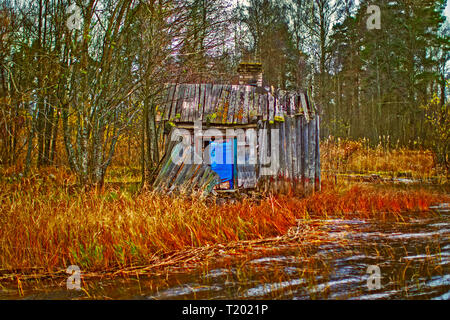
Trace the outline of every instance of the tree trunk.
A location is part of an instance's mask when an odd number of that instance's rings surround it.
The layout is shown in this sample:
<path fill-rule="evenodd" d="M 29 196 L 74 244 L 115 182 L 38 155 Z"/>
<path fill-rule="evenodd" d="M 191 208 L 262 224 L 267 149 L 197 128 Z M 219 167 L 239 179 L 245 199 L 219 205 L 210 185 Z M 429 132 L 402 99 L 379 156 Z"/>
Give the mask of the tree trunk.
<path fill-rule="evenodd" d="M 33 145 L 33 141 L 35 134 L 35 116 L 33 115 L 33 111 L 31 106 L 30 104 L 30 109 L 29 111 L 31 116 L 29 133 L 28 137 L 28 141 L 27 152 L 25 163 L 25 175 L 28 174 L 31 166 L 32 156 Z"/>
<path fill-rule="evenodd" d="M 60 113 L 58 110 L 56 113 L 56 118 L 54 122 L 54 124 L 52 136 L 51 150 L 50 155 L 50 160 L 51 164 L 55 165 L 55 159 L 57 147 L 57 143 L 58 133 L 59 123 Z"/>

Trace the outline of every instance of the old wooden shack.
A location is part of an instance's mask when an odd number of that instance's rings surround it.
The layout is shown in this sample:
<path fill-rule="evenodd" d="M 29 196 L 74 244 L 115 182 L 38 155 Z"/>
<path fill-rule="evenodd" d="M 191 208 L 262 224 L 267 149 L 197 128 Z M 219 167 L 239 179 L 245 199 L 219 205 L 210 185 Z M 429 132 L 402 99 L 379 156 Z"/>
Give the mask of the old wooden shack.
<path fill-rule="evenodd" d="M 307 193 L 320 188 L 320 162 L 319 139 L 320 118 L 308 92 L 300 89 L 296 91 L 284 91 L 262 86 L 262 70 L 260 64 L 250 63 L 242 63 L 239 68 L 240 77 L 239 84 L 234 85 L 212 84 L 169 84 L 167 88 L 164 103 L 158 108 L 160 120 L 170 124 L 172 128 L 166 154 L 162 161 L 154 185 L 155 189 L 166 192 L 177 192 L 190 193 L 197 190 L 206 193 L 218 190 L 232 190 L 255 189 L 262 191 L 285 192 L 292 190 Z M 188 143 L 181 143 L 186 136 Z"/>

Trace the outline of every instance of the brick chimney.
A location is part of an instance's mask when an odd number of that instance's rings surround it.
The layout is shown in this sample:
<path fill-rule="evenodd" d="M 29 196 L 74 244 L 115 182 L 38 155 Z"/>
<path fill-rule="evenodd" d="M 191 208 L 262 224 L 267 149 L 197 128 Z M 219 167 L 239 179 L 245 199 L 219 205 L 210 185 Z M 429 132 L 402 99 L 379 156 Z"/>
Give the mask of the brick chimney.
<path fill-rule="evenodd" d="M 263 73 L 262 64 L 258 62 L 241 62 L 238 67 L 239 79 L 239 85 L 251 85 L 259 87 L 262 87 L 263 83 Z"/>

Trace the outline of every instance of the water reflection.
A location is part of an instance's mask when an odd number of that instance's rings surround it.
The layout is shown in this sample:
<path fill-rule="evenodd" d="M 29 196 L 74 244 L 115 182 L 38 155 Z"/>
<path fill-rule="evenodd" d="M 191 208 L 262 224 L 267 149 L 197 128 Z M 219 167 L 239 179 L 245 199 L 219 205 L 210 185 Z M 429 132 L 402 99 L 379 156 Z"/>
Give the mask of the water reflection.
<path fill-rule="evenodd" d="M 133 279 L 86 280 L 86 292 L 70 292 L 61 289 L 61 284 L 47 287 L 39 291 L 35 290 L 27 294 L 26 299 L 108 298 L 117 299 L 445 299 L 450 300 L 450 212 L 448 204 L 433 208 L 441 213 L 433 218 L 417 218 L 412 214 L 408 222 L 385 222 L 366 220 L 345 220 L 333 219 L 320 221 L 320 228 L 326 232 L 329 241 L 300 248 L 297 244 L 286 245 L 266 255 L 236 259 L 225 263 L 219 261 L 209 267 L 186 272 L 171 272 L 163 276 L 159 276 Z M 378 265 L 381 271 L 381 289 L 370 291 L 367 285 L 368 278 L 367 269 L 369 265 Z M 1 299 L 18 298 L 16 291 L 4 288 L 0 294 Z"/>

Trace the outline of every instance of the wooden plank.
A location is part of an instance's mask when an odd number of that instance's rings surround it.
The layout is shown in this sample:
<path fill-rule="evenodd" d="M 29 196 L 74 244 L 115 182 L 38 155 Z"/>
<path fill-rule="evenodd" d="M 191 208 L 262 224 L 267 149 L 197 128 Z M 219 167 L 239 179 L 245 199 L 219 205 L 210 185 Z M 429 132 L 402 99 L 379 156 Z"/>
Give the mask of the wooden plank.
<path fill-rule="evenodd" d="M 243 123 L 244 111 L 244 103 L 245 97 L 244 99 L 245 91 L 245 86 L 239 86 L 239 90 L 238 91 L 236 107 L 234 119 L 234 123 L 237 124 L 241 124 Z"/>
<path fill-rule="evenodd" d="M 262 109 L 260 103 L 260 95 L 255 88 L 253 91 L 253 107 L 256 114 L 256 120 L 261 119 L 262 119 Z"/>
<path fill-rule="evenodd" d="M 190 113 L 193 103 L 192 96 L 194 92 L 192 85 L 185 85 L 185 90 L 183 99 L 182 104 L 181 116 L 180 121 L 183 122 L 190 122 Z"/>
<path fill-rule="evenodd" d="M 169 120 L 173 121 L 175 118 L 176 113 L 176 109 L 177 99 L 179 90 L 179 86 L 177 83 L 175 86 L 174 94 L 173 92 L 172 102 L 170 108 L 170 112 L 168 116 L 169 118 Z"/>
<path fill-rule="evenodd" d="M 225 85 L 222 89 L 219 99 L 214 111 L 213 116 L 211 123 L 226 123 L 228 109 L 229 107 L 229 97 L 231 93 L 231 85 Z"/>
<path fill-rule="evenodd" d="M 168 120 L 170 120 L 175 116 L 176 104 L 174 105 L 178 92 L 178 84 L 173 84 L 172 87 L 172 92 L 168 107 L 169 109 L 167 115 Z"/>
<path fill-rule="evenodd" d="M 289 97 L 289 112 L 290 116 L 295 116 L 296 112 L 296 96 L 295 94 L 291 94 Z"/>
<path fill-rule="evenodd" d="M 302 183 L 304 187 L 305 188 L 306 188 L 307 182 L 307 178 L 308 158 L 309 149 L 308 132 L 308 124 L 306 120 L 306 118 L 302 118 Z"/>
<path fill-rule="evenodd" d="M 290 110 L 290 101 L 289 94 L 290 93 L 286 92 L 285 93 L 282 100 L 283 101 L 282 106 L 283 113 L 285 118 L 291 115 Z"/>
<path fill-rule="evenodd" d="M 274 129 L 278 131 L 278 141 L 277 139 L 278 145 L 272 146 L 272 137 L 269 140 L 268 146 L 270 151 L 270 158 L 271 162 L 273 162 L 276 156 L 277 164 L 277 170 L 271 178 L 270 176 L 270 183 L 269 188 L 275 193 L 279 192 L 280 186 L 280 181 L 282 177 L 282 172 L 283 168 L 282 161 L 282 157 L 281 153 L 283 152 L 282 143 L 282 135 L 280 125 L 282 123 L 274 122 L 268 124 L 271 135 L 272 135 Z"/>
<path fill-rule="evenodd" d="M 209 174 L 205 183 L 203 187 L 203 196 L 205 196 L 210 193 L 211 193 L 215 186 L 219 184 L 220 182 L 219 176 L 214 172 L 211 170 L 209 170 Z"/>
<path fill-rule="evenodd" d="M 212 171 L 209 166 L 204 172 L 204 173 L 201 178 L 200 178 L 198 182 L 198 186 L 202 189 L 204 189 L 206 184 L 210 182 L 207 181 L 209 181 L 212 173 Z"/>
<path fill-rule="evenodd" d="M 306 95 L 308 107 L 309 113 L 311 117 L 314 113 L 315 115 L 315 109 L 314 104 L 312 98 L 312 92 L 308 89 L 306 93 Z"/>
<path fill-rule="evenodd" d="M 204 191 L 204 194 L 209 194 L 207 193 L 211 192 L 215 185 L 219 183 L 218 176 L 215 172 L 212 171 L 210 167 L 206 166 L 203 167 L 205 167 L 202 175 L 199 175 L 199 178 L 197 182 L 197 188 Z M 212 181 L 214 180 L 216 181 L 213 185 Z"/>
<path fill-rule="evenodd" d="M 269 189 L 269 182 L 272 177 L 263 174 L 265 170 L 271 164 L 267 164 L 269 156 L 271 156 L 270 141 L 272 132 L 270 131 L 271 125 L 265 120 L 262 125 L 262 129 L 259 133 L 258 141 L 260 146 L 259 149 L 259 170 L 258 179 L 261 181 L 260 186 L 263 192 L 267 192 Z M 265 152 L 261 151 L 265 150 Z"/>
<path fill-rule="evenodd" d="M 278 120 L 280 121 L 284 121 L 285 111 L 285 98 L 284 91 L 280 90 L 278 94 L 277 103 L 276 107 L 275 114 L 278 118 L 282 118 Z"/>
<path fill-rule="evenodd" d="M 180 169 L 177 174 L 175 180 L 172 181 L 172 185 L 170 190 L 172 191 L 183 183 L 184 179 L 186 175 L 192 168 L 193 158 L 193 154 L 191 149 L 191 152 L 184 152 L 183 156 L 182 163 L 180 166 Z M 189 158 L 190 162 L 188 163 Z"/>
<path fill-rule="evenodd" d="M 179 87 L 177 96 L 176 101 L 176 110 L 175 114 L 174 121 L 179 122 L 181 121 L 181 115 L 183 106 L 184 98 L 184 93 L 186 89 L 186 86 L 183 84 L 182 83 Z"/>
<path fill-rule="evenodd" d="M 183 180 L 182 180 L 186 173 L 190 168 L 193 165 L 187 165 L 184 163 L 179 166 L 179 169 L 174 176 L 173 180 L 169 182 L 169 192 L 172 192 L 176 190 L 181 184 Z"/>
<path fill-rule="evenodd" d="M 185 84 L 185 90 L 183 100 L 183 108 L 182 108 L 180 121 L 183 122 L 189 122 L 189 114 L 193 101 L 191 101 L 192 90 L 192 86 L 189 84 Z"/>
<path fill-rule="evenodd" d="M 190 84 L 190 102 L 188 106 L 188 109 L 187 122 L 193 122 L 194 116 L 194 110 L 197 109 L 198 104 L 197 85 L 195 84 Z"/>
<path fill-rule="evenodd" d="M 285 135 L 286 139 L 285 143 L 286 147 L 286 164 L 287 178 L 291 179 L 293 182 L 293 178 L 292 161 L 293 163 L 292 156 L 292 136 L 291 119 L 288 115 L 285 119 L 284 125 L 285 129 Z"/>
<path fill-rule="evenodd" d="M 171 152 L 174 150 L 179 149 L 180 146 L 175 142 L 169 142 L 169 143 L 167 152 L 162 161 L 162 165 L 157 177 L 154 182 L 153 185 L 156 189 L 161 189 L 163 180 L 164 181 L 166 181 L 165 177 L 167 177 L 169 172 L 175 164 L 173 162 L 171 156 Z"/>
<path fill-rule="evenodd" d="M 238 184 L 238 188 L 243 188 L 245 189 L 252 188 L 256 187 L 257 181 L 256 170 L 256 166 L 249 163 L 250 151 L 250 149 L 247 145 L 245 148 L 245 163 L 237 165 Z"/>
<path fill-rule="evenodd" d="M 283 178 L 286 177 L 286 146 L 285 127 L 285 123 L 283 122 L 276 122 L 275 124 L 277 129 L 279 130 L 280 140 L 279 144 L 280 148 L 279 153 L 279 167 L 280 165 L 279 173 Z"/>
<path fill-rule="evenodd" d="M 238 151 L 237 163 L 235 164 L 237 171 L 237 184 L 236 188 L 239 189 L 239 188 L 243 188 L 245 181 L 245 156 L 246 150 L 245 145 L 241 145 L 239 139 L 237 139 L 238 147 L 237 145 Z M 241 157 L 240 153 L 244 148 L 243 153 L 243 159 L 239 158 Z"/>
<path fill-rule="evenodd" d="M 284 92 L 282 99 L 282 112 L 284 117 L 286 117 L 290 115 L 289 110 L 289 94 L 288 92 Z"/>
<path fill-rule="evenodd" d="M 199 169 L 200 165 L 194 164 L 189 164 L 191 165 L 186 165 L 188 168 L 184 177 L 182 177 L 179 186 L 179 191 L 182 193 L 188 194 L 192 193 L 193 190 L 190 188 L 192 184 L 193 179 L 195 178 L 195 174 Z"/>
<path fill-rule="evenodd" d="M 223 85 L 219 85 L 215 93 L 213 104 L 211 105 L 210 122 L 213 123 L 221 123 L 221 121 L 219 121 L 217 111 L 219 107 L 220 101 L 222 95 L 224 90 L 225 90 L 225 86 Z"/>
<path fill-rule="evenodd" d="M 203 165 L 195 164 L 191 166 L 191 170 L 187 173 L 186 177 L 183 182 L 180 188 L 180 193 L 185 194 L 192 194 L 194 191 L 193 186 L 197 176 L 197 174 L 200 170 L 202 166 Z"/>
<path fill-rule="evenodd" d="M 163 165 L 153 185 L 156 191 L 164 191 L 169 193 L 177 191 L 178 192 L 190 194 L 193 190 L 207 188 L 206 193 L 210 192 L 214 186 L 217 180 L 217 175 L 206 165 L 197 165 L 187 164 L 186 161 L 190 157 L 192 158 L 192 153 L 186 153 L 181 165 L 178 165 L 173 162 L 172 152 L 181 152 L 181 145 L 176 141 L 169 143 L 168 151 L 163 161 Z"/>
<path fill-rule="evenodd" d="M 275 102 L 275 111 L 274 120 L 280 122 L 284 122 L 284 110 L 283 112 L 284 105 L 283 107 L 284 102 L 284 100 L 283 102 L 284 97 L 282 94 L 282 92 L 280 92 L 280 95 L 276 97 Z"/>
<path fill-rule="evenodd" d="M 316 146 L 315 137 L 315 118 L 311 118 L 311 120 L 308 124 L 309 128 L 308 129 L 308 138 L 309 142 L 308 155 L 309 160 L 308 171 L 308 176 L 310 185 L 309 186 L 309 192 L 313 191 L 314 182 L 315 176 L 315 151 L 316 153 L 315 144 Z"/>
<path fill-rule="evenodd" d="M 263 127 L 258 130 L 258 144 L 259 148 L 258 152 L 259 162 L 258 179 L 264 178 L 261 174 L 262 169 L 265 165 L 267 160 L 267 140 L 268 136 L 267 127 L 267 122 L 263 122 Z"/>
<path fill-rule="evenodd" d="M 161 113 L 161 120 L 166 121 L 168 120 L 168 114 L 170 113 L 171 101 L 174 89 L 172 84 L 166 84 L 164 87 L 162 95 L 164 97 L 159 109 Z"/>
<path fill-rule="evenodd" d="M 284 168 L 283 175 L 285 179 L 289 179 L 289 167 L 291 163 L 289 157 L 289 147 L 290 149 L 289 142 L 289 134 L 286 121 L 282 121 L 284 122 L 281 122 L 281 126 L 284 133 L 284 139 L 283 143 L 284 153 Z"/>
<path fill-rule="evenodd" d="M 263 121 L 268 121 L 268 113 L 269 115 L 268 108 L 268 94 L 261 94 L 260 97 L 260 105 L 262 117 Z"/>
<path fill-rule="evenodd" d="M 209 174 L 209 170 L 207 169 L 211 169 L 207 166 L 204 166 L 205 168 L 202 173 L 199 174 L 199 177 L 197 181 L 197 186 L 199 189 L 203 189 L 204 183 L 206 179 L 206 178 Z"/>
<path fill-rule="evenodd" d="M 188 116 L 187 118 L 187 122 L 193 122 L 194 116 L 194 110 L 197 108 L 198 104 L 197 85 L 195 84 L 190 84 L 190 100 Z"/>
<path fill-rule="evenodd" d="M 201 84 L 197 84 L 196 87 L 196 96 L 194 108 L 193 113 L 193 117 L 192 122 L 199 120 L 200 116 L 200 107 L 201 109 L 203 104 L 202 101 L 203 98 L 202 94 L 204 94 L 201 89 L 202 89 L 202 85 Z"/>
<path fill-rule="evenodd" d="M 292 175 L 294 186 L 295 187 L 297 182 L 298 176 L 297 145 L 297 121 L 296 117 L 292 117 L 291 120 L 291 139 L 292 159 Z"/>
<path fill-rule="evenodd" d="M 182 176 L 187 169 L 186 166 L 186 159 L 191 155 L 190 153 L 185 151 L 181 146 L 180 149 L 180 153 L 183 149 L 183 153 L 182 157 L 181 162 L 180 164 L 175 164 L 175 166 L 172 171 L 171 171 L 167 180 L 167 186 L 169 189 L 169 191 L 173 191 L 175 188 L 178 182 L 181 180 Z"/>
<path fill-rule="evenodd" d="M 207 167 L 209 166 L 205 165 L 198 165 L 199 167 L 195 174 L 194 178 L 192 179 L 191 186 L 192 190 L 194 190 L 198 189 L 198 183 L 200 179 L 203 175 Z"/>
<path fill-rule="evenodd" d="M 258 97 L 256 96 L 255 87 L 250 87 L 249 98 L 249 123 L 256 123 L 258 119 L 258 105 L 257 101 Z"/>
<path fill-rule="evenodd" d="M 178 122 L 182 122 L 182 114 L 183 116 L 186 101 L 185 100 L 186 94 L 189 94 L 189 87 L 185 85 L 187 84 L 182 84 L 181 90 L 179 91 L 179 95 L 177 99 L 177 111 L 176 118 Z"/>
<path fill-rule="evenodd" d="M 179 176 L 179 180 L 175 185 L 175 190 L 180 193 L 188 193 L 187 189 L 192 177 L 194 172 L 197 167 L 197 165 L 190 164 L 186 164 L 184 174 Z"/>
<path fill-rule="evenodd" d="M 206 84 L 205 93 L 205 104 L 203 108 L 202 120 L 206 122 L 210 111 L 212 102 L 214 86 L 211 84 Z"/>
<path fill-rule="evenodd" d="M 268 96 L 268 119 L 269 123 L 274 123 L 274 119 L 275 105 L 275 98 L 269 91 Z"/>
<path fill-rule="evenodd" d="M 200 85 L 198 84 L 193 84 L 195 85 L 191 85 L 191 86 L 193 90 L 192 99 L 193 102 L 190 109 L 189 114 L 189 122 L 194 122 L 196 118 L 198 111 L 198 106 L 200 102 Z"/>
<path fill-rule="evenodd" d="M 235 115 L 234 124 L 244 124 L 245 110 L 245 96 L 246 86 L 241 85 L 240 87 L 239 85 L 239 90 L 237 98 L 237 111 Z"/>
<path fill-rule="evenodd" d="M 309 99 L 308 92 L 305 92 L 304 96 L 305 94 L 306 103 L 309 117 L 311 120 L 311 114 L 312 112 L 310 103 Z"/>
<path fill-rule="evenodd" d="M 243 86 L 243 93 L 244 97 L 243 104 L 243 117 L 241 123 L 244 124 L 248 124 L 249 122 L 250 107 L 249 105 L 250 97 L 249 97 L 251 90 L 250 91 L 250 86 Z"/>
<path fill-rule="evenodd" d="M 231 86 L 227 86 L 228 91 L 224 101 L 225 101 L 222 118 L 221 124 L 227 124 L 228 116 L 228 115 L 230 108 L 231 99 L 233 92 L 233 85 L 229 85 Z"/>
<path fill-rule="evenodd" d="M 296 178 L 300 181 L 301 181 L 302 163 L 302 118 L 301 116 L 297 116 L 295 117 L 296 127 L 296 143 L 297 149 L 296 147 L 297 163 L 297 173 Z"/>
<path fill-rule="evenodd" d="M 230 96 L 230 102 L 227 117 L 227 124 L 232 124 L 234 121 L 235 114 L 237 107 L 237 102 L 239 86 L 238 85 L 234 85 L 233 84 L 232 89 Z"/>
<path fill-rule="evenodd" d="M 234 124 L 242 124 L 243 110 L 244 109 L 243 102 L 243 86 L 239 86 L 239 88 L 237 94 L 236 106 L 234 118 Z"/>
<path fill-rule="evenodd" d="M 209 115 L 209 110 L 211 102 L 212 97 L 212 93 L 214 86 L 211 84 L 206 84 L 205 87 L 205 100 L 203 110 L 202 120 L 205 122 L 207 121 L 208 113 Z"/>
<path fill-rule="evenodd" d="M 191 90 L 191 99 L 192 103 L 190 103 L 189 107 L 188 118 L 188 122 L 194 122 L 195 116 L 198 109 L 199 99 L 200 101 L 199 92 L 199 85 L 197 84 L 192 84 L 191 86 L 190 84 Z"/>
<path fill-rule="evenodd" d="M 181 168 L 181 165 L 178 165 L 172 162 L 172 164 L 168 173 L 164 178 L 162 181 L 161 185 L 161 189 L 164 190 L 169 190 L 172 185 L 172 183 L 175 179 Z"/>
<path fill-rule="evenodd" d="M 316 191 L 320 191 L 321 187 L 321 170 L 320 149 L 320 117 L 317 113 L 316 118 L 316 142 L 315 173 L 315 189 Z"/>
<path fill-rule="evenodd" d="M 200 98 L 197 111 L 197 114 L 194 120 L 197 121 L 202 121 L 203 119 L 204 108 L 206 99 L 206 84 L 201 84 L 199 89 L 200 91 Z"/>
<path fill-rule="evenodd" d="M 212 120 L 213 116 L 220 94 L 222 87 L 221 85 L 213 85 L 211 89 L 211 96 L 209 100 L 209 105 L 208 103 L 206 114 L 205 112 L 206 118 L 204 121 L 210 123 Z"/>
<path fill-rule="evenodd" d="M 308 106 L 305 93 L 301 93 L 300 96 L 301 102 L 303 113 L 307 121 L 309 122 L 310 119 L 309 115 Z"/>
<path fill-rule="evenodd" d="M 245 105 L 244 106 L 245 100 L 245 86 L 240 86 L 239 89 L 238 97 L 237 110 L 235 117 L 235 124 L 243 124 L 244 115 Z"/>
<path fill-rule="evenodd" d="M 279 119 L 279 121 L 284 121 L 284 117 L 286 116 L 286 98 L 285 91 L 281 90 L 279 92 L 277 106 L 276 111 L 276 115 Z"/>
<path fill-rule="evenodd" d="M 301 99 L 301 95 L 302 94 L 298 93 L 296 95 L 296 115 L 302 115 L 303 113 L 303 111 Z"/>
<path fill-rule="evenodd" d="M 292 99 L 293 98 L 294 107 L 293 111 L 293 115 L 297 116 L 298 115 L 301 113 L 301 108 L 299 102 L 299 98 L 300 98 L 297 92 L 293 95 Z"/>
<path fill-rule="evenodd" d="M 276 121 L 281 122 L 282 116 L 280 120 L 280 97 L 276 96 L 274 96 L 274 112 L 273 110 L 274 116 L 273 116 L 274 121 Z"/>

